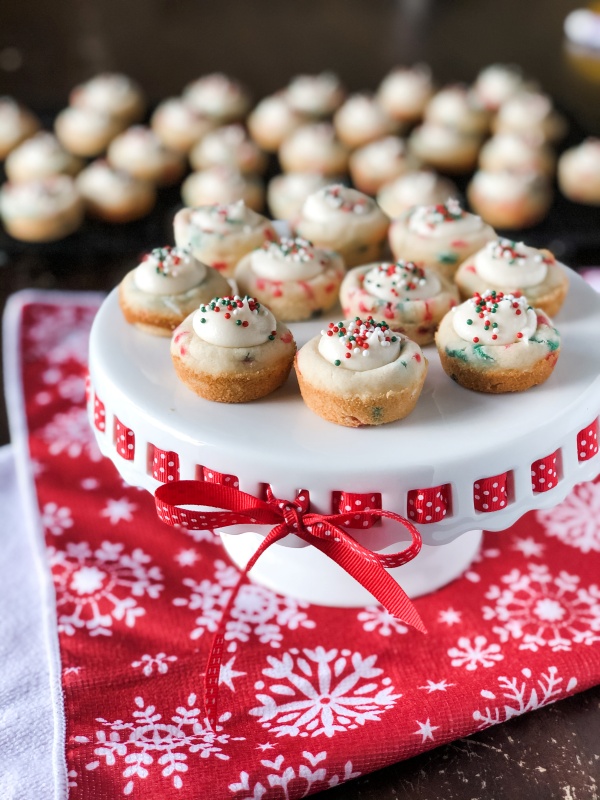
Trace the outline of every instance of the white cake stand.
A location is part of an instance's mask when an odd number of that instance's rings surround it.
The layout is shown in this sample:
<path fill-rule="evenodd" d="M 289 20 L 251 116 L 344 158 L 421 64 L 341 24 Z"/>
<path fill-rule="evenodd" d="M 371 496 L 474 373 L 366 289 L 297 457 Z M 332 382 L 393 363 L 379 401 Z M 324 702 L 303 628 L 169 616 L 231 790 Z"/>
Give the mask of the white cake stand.
<path fill-rule="evenodd" d="M 600 298 L 574 273 L 567 269 L 571 283 L 568 298 L 556 321 L 564 340 L 559 361 L 549 381 L 529 391 L 512 395 L 483 395 L 460 388 L 444 374 L 434 347 L 425 348 L 430 367 L 421 397 L 414 412 L 404 420 L 378 427 L 347 429 L 322 420 L 302 404 L 294 374 L 280 390 L 262 400 L 242 405 L 217 404 L 199 398 L 177 379 L 170 360 L 168 340 L 149 336 L 128 325 L 121 315 L 115 290 L 104 302 L 93 325 L 90 344 L 91 418 L 101 451 L 114 462 L 125 481 L 153 492 L 166 479 L 210 478 L 215 472 L 224 474 L 243 491 L 257 496 L 268 483 L 277 498 L 293 499 L 299 489 L 309 491 L 312 510 L 331 514 L 333 493 L 381 493 L 381 507 L 409 518 L 414 491 L 445 485 L 449 500 L 444 519 L 417 524 L 425 545 L 416 560 L 392 572 L 412 598 L 434 590 L 460 575 L 476 555 L 483 528 L 503 531 L 529 510 L 550 507 L 560 502 L 578 482 L 594 479 L 600 472 L 600 455 L 581 454 L 581 436 L 595 424 L 600 412 Z M 359 606 L 373 601 L 370 595 L 328 558 L 293 535 L 266 551 L 250 574 L 253 580 L 290 596 L 324 605 Z M 238 565 L 244 565 L 266 531 L 240 526 L 221 532 L 226 549 Z M 485 478 L 508 473 L 506 502 L 491 513 L 476 509 L 474 485 Z M 351 531 L 369 549 L 386 552 L 402 549 L 400 528 L 384 521 L 369 529 Z M 556 453 L 556 475 L 548 491 L 535 491 L 532 482 L 532 464 Z M 291 325 L 299 347 L 323 328 L 324 319 Z"/>

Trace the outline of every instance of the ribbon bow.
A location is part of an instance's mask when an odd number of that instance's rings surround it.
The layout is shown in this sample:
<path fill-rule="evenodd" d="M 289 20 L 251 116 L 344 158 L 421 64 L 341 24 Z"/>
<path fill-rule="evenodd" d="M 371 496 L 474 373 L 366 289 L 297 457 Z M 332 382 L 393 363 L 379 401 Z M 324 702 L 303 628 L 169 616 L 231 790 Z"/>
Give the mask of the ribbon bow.
<path fill-rule="evenodd" d="M 407 595 L 386 570 L 406 564 L 419 553 L 422 543 L 420 534 L 413 524 L 395 513 L 379 509 L 362 510 L 363 515 L 388 518 L 403 525 L 411 535 L 412 542 L 405 550 L 389 554 L 379 554 L 361 545 L 340 525 L 348 514 L 323 515 L 310 512 L 308 494 L 301 491 L 293 502 L 274 498 L 269 486 L 266 501 L 224 485 L 188 480 L 161 485 L 155 492 L 156 511 L 160 519 L 170 525 L 196 530 L 212 530 L 240 524 L 273 526 L 244 568 L 224 610 L 211 645 L 204 683 L 204 701 L 209 724 L 215 729 L 217 718 L 218 691 L 223 650 L 225 641 L 224 628 L 240 588 L 247 580 L 248 573 L 265 550 L 289 534 L 294 534 L 318 549 L 338 564 L 374 596 L 394 617 L 424 633 L 426 630 L 420 617 Z M 180 507 L 189 505 L 221 509 L 192 511 Z"/>

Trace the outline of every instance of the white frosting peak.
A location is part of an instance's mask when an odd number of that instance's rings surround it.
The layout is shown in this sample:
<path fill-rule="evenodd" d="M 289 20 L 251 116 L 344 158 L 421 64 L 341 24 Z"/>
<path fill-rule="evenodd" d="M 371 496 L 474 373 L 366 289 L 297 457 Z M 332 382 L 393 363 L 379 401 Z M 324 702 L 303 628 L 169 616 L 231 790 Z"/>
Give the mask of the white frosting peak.
<path fill-rule="evenodd" d="M 183 94 L 184 98 L 200 111 L 212 116 L 217 116 L 233 114 L 244 110 L 247 104 L 247 94 L 241 85 L 224 74 L 220 73 L 214 73 L 202 77 L 187 86 Z"/>
<path fill-rule="evenodd" d="M 422 300 L 430 298 L 439 293 L 441 286 L 439 279 L 431 270 L 425 270 L 410 262 L 400 260 L 395 263 L 383 263 L 374 267 L 365 274 L 362 287 L 370 294 L 387 302 Z"/>
<path fill-rule="evenodd" d="M 194 315 L 192 323 L 195 333 L 203 340 L 211 344 L 223 347 L 249 347 L 261 345 L 275 338 L 277 322 L 271 311 L 253 298 L 247 296 L 243 298 L 237 296 L 216 297 L 209 303 L 201 305 Z"/>
<path fill-rule="evenodd" d="M 152 295 L 173 295 L 185 292 L 201 283 L 206 277 L 207 269 L 206 265 L 194 258 L 189 249 L 175 247 L 156 248 L 145 256 L 134 272 L 134 282 L 138 289 Z"/>
<path fill-rule="evenodd" d="M 247 232 L 264 222 L 264 218 L 247 207 L 243 200 L 226 204 L 215 204 L 197 207 L 191 210 L 189 218 L 190 225 L 204 233 L 225 234 Z"/>
<path fill-rule="evenodd" d="M 96 76 L 75 89 L 75 101 L 86 106 L 110 115 L 121 110 L 129 105 L 139 94 L 139 90 L 136 84 L 129 78 L 123 74 L 111 73 L 104 73 Z"/>
<path fill-rule="evenodd" d="M 331 263 L 331 256 L 327 251 L 314 247 L 311 242 L 300 237 L 292 238 L 283 237 L 279 242 L 267 242 L 260 248 L 251 253 L 251 263 L 253 271 L 260 277 L 275 281 L 302 281 L 309 280 L 322 273 L 324 269 Z"/>
<path fill-rule="evenodd" d="M 457 200 L 450 198 L 444 204 L 418 206 L 409 212 L 407 224 L 409 230 L 417 235 L 428 238 L 457 237 L 474 233 L 481 231 L 484 224 L 481 218 L 462 209 Z"/>
<path fill-rule="evenodd" d="M 396 360 L 401 353 L 402 338 L 393 332 L 385 322 L 377 322 L 370 317 L 363 321 L 359 317 L 351 321 L 343 321 L 336 323 L 330 323 L 327 329 L 322 331 L 318 346 L 319 352 L 324 359 L 335 366 L 354 371 L 361 372 L 375 369 L 386 365 Z"/>
<path fill-rule="evenodd" d="M 529 306 L 526 297 L 488 290 L 483 295 L 477 294 L 472 298 L 453 309 L 453 326 L 456 333 L 465 341 L 487 346 L 505 346 L 520 342 L 526 345 L 537 329 L 537 316 L 535 310 Z"/>
<path fill-rule="evenodd" d="M 343 213 L 359 216 L 363 216 L 372 212 L 376 207 L 374 201 L 366 195 L 354 189 L 349 188 L 341 184 L 331 184 L 310 195 L 306 200 L 303 207 L 303 216 L 308 220 L 319 221 Z"/>
<path fill-rule="evenodd" d="M 536 248 L 527 246 L 523 243 L 501 238 L 495 241 L 490 242 L 475 255 L 474 263 L 477 274 L 491 285 L 513 288 L 524 288 L 540 284 L 546 277 L 548 266 L 553 260 Z"/>

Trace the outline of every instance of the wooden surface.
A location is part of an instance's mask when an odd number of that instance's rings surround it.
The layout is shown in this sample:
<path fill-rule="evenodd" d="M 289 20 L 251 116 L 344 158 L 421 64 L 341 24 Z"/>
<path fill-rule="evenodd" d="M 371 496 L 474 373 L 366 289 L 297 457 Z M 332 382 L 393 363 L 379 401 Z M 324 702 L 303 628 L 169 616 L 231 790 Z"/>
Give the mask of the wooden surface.
<path fill-rule="evenodd" d="M 40 111 L 56 111 L 65 105 L 70 87 L 100 70 L 117 69 L 133 74 L 147 90 L 152 102 L 179 91 L 193 76 L 220 69 L 244 79 L 257 98 L 280 87 L 295 73 L 335 68 L 351 90 L 375 87 L 386 71 L 396 64 L 427 60 L 440 82 L 472 79 L 481 67 L 493 61 L 516 62 L 535 77 L 569 115 L 579 133 L 600 135 L 600 61 L 570 54 L 563 46 L 562 21 L 578 0 L 503 0 L 350 0 L 224 0 L 211 4 L 198 0 L 66 0 L 59 4 L 23 0 L 3 3 L 0 31 L 0 94 L 14 94 Z M 325 794 L 332 800 L 512 800 L 527 796 L 535 800 L 598 800 L 600 777 L 600 687 L 340 787 Z M 170 220 L 178 201 L 176 192 L 163 194 L 159 210 L 150 219 L 118 230 L 87 222 L 85 230 L 61 244 L 42 247 L 19 245 L 5 237 L 0 240 L 0 310 L 9 294 L 25 287 L 109 291 L 135 262 L 136 255 L 148 247 L 171 241 Z M 600 263 L 600 212 L 569 213 L 559 204 L 542 236 L 556 239 L 578 265 Z M 9 440 L 5 414 L 0 402 L 0 444 Z M 570 241 L 567 230 L 578 229 L 576 241 Z"/>

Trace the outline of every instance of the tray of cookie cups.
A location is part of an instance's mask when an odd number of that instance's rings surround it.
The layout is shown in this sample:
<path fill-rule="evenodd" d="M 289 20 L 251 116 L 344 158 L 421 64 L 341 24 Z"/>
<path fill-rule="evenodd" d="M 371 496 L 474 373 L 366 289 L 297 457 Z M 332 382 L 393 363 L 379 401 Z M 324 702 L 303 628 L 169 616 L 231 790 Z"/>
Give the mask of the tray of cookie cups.
<path fill-rule="evenodd" d="M 273 392 L 285 382 L 290 372 L 296 350 L 295 340 L 289 329 L 275 318 L 272 312 L 254 298 L 228 295 L 213 298 L 188 316 L 175 331 L 171 343 L 171 356 L 177 377 L 192 391 L 204 399 L 222 403 L 243 403 L 259 399 Z"/>
<path fill-rule="evenodd" d="M 487 243 L 484 247 L 461 264 L 455 276 L 455 281 L 463 299 L 469 298 L 476 292 L 481 294 L 488 289 L 524 295 L 530 304 L 551 316 L 555 316 L 561 308 L 568 290 L 569 283 L 566 268 L 558 263 L 551 252 L 528 246 L 521 242 L 501 238 Z"/>
<path fill-rule="evenodd" d="M 391 329 L 385 321 L 377 321 L 370 317 L 332 322 L 298 351 L 295 361 L 295 368 L 302 397 L 308 408 L 326 420 L 347 427 L 357 427 L 379 425 L 403 419 L 413 410 L 423 387 L 427 371 L 427 362 L 418 344 Z"/>
<path fill-rule="evenodd" d="M 251 295 L 271 309 L 278 319 L 288 322 L 305 320 L 329 310 L 337 303 L 339 288 L 346 271 L 342 257 L 335 251 L 315 247 L 311 242 L 300 237 L 283 237 L 277 241 L 268 241 L 244 257 L 235 268 L 234 278 L 241 294 Z"/>
<path fill-rule="evenodd" d="M 180 247 L 189 247 L 196 258 L 217 270 L 227 277 L 232 276 L 236 265 L 245 255 L 263 244 L 276 238 L 275 230 L 270 220 L 248 207 L 242 199 L 229 203 L 217 203 L 182 209 L 176 213 L 174 220 L 174 235 L 176 244 Z"/>
<path fill-rule="evenodd" d="M 442 321 L 436 335 L 436 343 L 444 371 L 456 382 L 467 389 L 491 394 L 524 391 L 546 381 L 553 371 L 559 356 L 561 343 L 560 334 L 544 311 L 532 307 L 524 296 L 488 290 L 482 294 L 478 293 L 448 313 Z"/>
<path fill-rule="evenodd" d="M 195 258 L 189 249 L 177 247 L 163 247 L 154 249 L 143 257 L 141 263 L 126 275 L 119 286 L 119 304 L 126 320 L 144 332 L 155 335 L 169 337 L 174 329 L 203 302 L 207 302 L 218 294 L 226 294 L 231 290 L 227 280 L 215 270 Z"/>
<path fill-rule="evenodd" d="M 528 228 L 537 224 L 546 216 L 552 201 L 552 189 L 546 176 L 536 171 L 512 171 L 492 172 L 481 169 L 474 174 L 467 187 L 467 196 L 471 208 L 493 227 L 507 230 Z"/>
<path fill-rule="evenodd" d="M 65 175 L 55 175 L 39 180 L 16 183 L 5 183 L 0 190 L 0 215 L 8 233 L 15 238 L 23 241 L 36 242 L 54 241 L 65 237 L 79 228 L 83 220 L 84 208 L 83 203 L 72 178 Z"/>
<path fill-rule="evenodd" d="M 445 202 L 433 205 L 421 205 L 413 207 L 391 223 L 389 234 L 390 247 L 395 257 L 426 265 L 445 277 L 452 280 L 460 264 L 470 255 L 481 249 L 485 243 L 497 238 L 495 231 L 478 216 L 465 211 L 456 200 L 448 198 Z"/>
<path fill-rule="evenodd" d="M 431 343 L 440 322 L 447 312 L 459 302 L 458 290 L 450 280 L 428 268 L 423 268 L 409 261 L 400 260 L 394 263 L 387 262 L 370 264 L 354 268 L 346 274 L 339 292 L 344 317 L 348 319 L 367 316 L 383 320 L 396 332 L 400 332 L 420 345 Z"/>
<path fill-rule="evenodd" d="M 341 254 L 347 266 L 351 267 L 377 260 L 382 254 L 386 241 L 390 220 L 373 199 L 358 191 L 339 184 L 332 184 L 319 190 L 308 197 L 303 205 L 300 216 L 295 226 L 298 235 L 313 242 L 316 246 L 336 250 Z"/>

